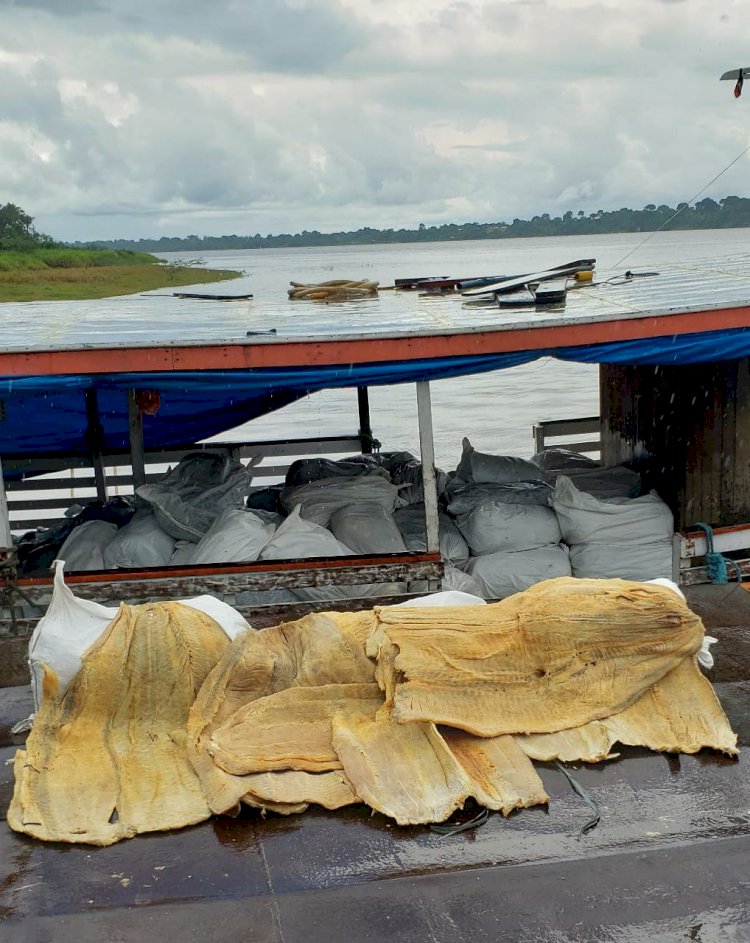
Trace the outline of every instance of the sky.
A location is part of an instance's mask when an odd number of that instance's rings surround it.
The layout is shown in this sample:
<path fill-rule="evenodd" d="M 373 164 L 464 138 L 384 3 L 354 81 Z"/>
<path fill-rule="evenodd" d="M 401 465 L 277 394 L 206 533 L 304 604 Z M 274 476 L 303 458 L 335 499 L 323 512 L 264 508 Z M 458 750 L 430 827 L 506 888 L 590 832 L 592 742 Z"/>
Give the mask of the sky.
<path fill-rule="evenodd" d="M 689 201 L 750 144 L 750 81 L 738 101 L 722 72 L 750 64 L 750 2 L 741 0 L 199 0 L 0 0 L 0 204 L 12 201 L 34 217 L 36 229 L 64 241 L 197 235 L 246 235 L 404 227 L 525 218 Z M 700 196 L 750 195 L 750 152 Z"/>

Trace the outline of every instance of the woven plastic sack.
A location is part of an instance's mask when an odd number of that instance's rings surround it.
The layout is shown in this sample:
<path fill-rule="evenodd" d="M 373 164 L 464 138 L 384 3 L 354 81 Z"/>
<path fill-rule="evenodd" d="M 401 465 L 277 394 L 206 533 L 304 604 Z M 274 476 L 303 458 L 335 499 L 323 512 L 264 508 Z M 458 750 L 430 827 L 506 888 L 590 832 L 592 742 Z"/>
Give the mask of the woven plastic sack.
<path fill-rule="evenodd" d="M 258 559 L 261 552 L 275 531 L 274 525 L 264 522 L 262 518 L 250 510 L 240 509 L 229 509 L 221 513 L 194 549 L 191 560 L 195 564 L 231 562 L 252 562 Z"/>
<path fill-rule="evenodd" d="M 550 507 L 499 503 L 494 502 L 478 506 L 469 513 L 458 517 L 457 524 L 473 555 L 480 555 L 489 553 L 522 551 L 561 543 L 560 527 L 554 511 Z"/>
<path fill-rule="evenodd" d="M 379 475 L 363 475 L 352 478 L 335 478 L 321 479 L 307 484 L 285 489 L 282 493 L 282 504 L 288 512 L 299 506 L 301 517 L 323 527 L 327 527 L 333 514 L 343 507 L 365 503 L 378 503 L 388 512 L 393 513 L 398 495 L 398 488 Z"/>
<path fill-rule="evenodd" d="M 100 570 L 105 569 L 104 556 L 104 550 L 111 542 L 119 530 L 116 524 L 101 520 L 91 520 L 78 525 L 69 535 L 58 552 L 59 558 L 66 561 L 69 572 Z"/>
<path fill-rule="evenodd" d="M 424 505 L 417 504 L 396 511 L 393 517 L 403 537 L 407 549 L 412 552 L 425 552 L 427 547 L 425 513 Z M 469 558 L 469 549 L 465 540 L 456 525 L 448 515 L 439 513 L 439 548 L 443 560 L 459 568 L 465 566 Z"/>
<path fill-rule="evenodd" d="M 476 451 L 467 437 L 462 440 L 462 456 L 456 469 L 456 477 L 466 482 L 477 483 L 503 483 L 530 480 L 540 480 L 544 477 L 541 469 L 532 462 L 518 457 L 493 455 Z"/>
<path fill-rule="evenodd" d="M 104 568 L 134 568 L 164 566 L 169 563 L 174 552 L 175 542 L 174 538 L 162 530 L 153 512 L 145 509 L 137 511 L 129 523 L 119 530 L 103 551 Z"/>
<path fill-rule="evenodd" d="M 333 513 L 329 527 L 335 537 L 357 554 L 398 553 L 406 552 L 406 544 L 392 514 L 380 504 L 371 502 L 355 505 L 348 505 Z"/>
<path fill-rule="evenodd" d="M 495 553 L 471 558 L 466 571 L 479 582 L 483 590 L 481 594 L 485 599 L 501 599 L 530 587 L 543 580 L 564 576 L 572 576 L 571 567 L 567 549 L 561 545 L 511 553 Z"/>

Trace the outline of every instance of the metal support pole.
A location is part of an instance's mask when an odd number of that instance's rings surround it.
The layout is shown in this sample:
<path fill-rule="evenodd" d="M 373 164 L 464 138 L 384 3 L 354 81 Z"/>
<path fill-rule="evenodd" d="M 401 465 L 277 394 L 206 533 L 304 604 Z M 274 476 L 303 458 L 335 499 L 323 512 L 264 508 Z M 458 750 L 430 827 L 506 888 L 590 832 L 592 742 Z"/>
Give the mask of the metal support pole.
<path fill-rule="evenodd" d="M 367 454 L 372 453 L 375 442 L 372 433 L 370 412 L 369 405 L 369 392 L 367 387 L 358 387 L 357 390 L 359 421 L 359 430 L 358 434 L 360 438 L 361 450 L 363 454 Z"/>
<path fill-rule="evenodd" d="M 86 439 L 91 458 L 94 473 L 97 497 L 102 502 L 106 502 L 108 498 L 105 471 L 102 453 L 103 449 L 103 432 L 98 405 L 97 390 L 88 388 L 85 393 L 87 421 Z"/>
<path fill-rule="evenodd" d="M 420 381 L 416 385 L 419 434 L 425 504 L 427 552 L 439 552 L 439 530 L 437 486 L 434 458 L 434 448 L 430 388 L 428 381 Z"/>
<path fill-rule="evenodd" d="M 2 462 L 0 459 L 0 547 L 5 548 L 11 548 L 13 545 L 10 522 L 8 502 L 4 482 L 4 476 L 2 468 Z"/>
<path fill-rule="evenodd" d="M 144 443 L 143 442 L 143 420 L 142 411 L 138 402 L 138 391 L 131 389 L 128 394 L 129 424 L 129 430 L 132 474 L 134 490 L 146 483 Z"/>

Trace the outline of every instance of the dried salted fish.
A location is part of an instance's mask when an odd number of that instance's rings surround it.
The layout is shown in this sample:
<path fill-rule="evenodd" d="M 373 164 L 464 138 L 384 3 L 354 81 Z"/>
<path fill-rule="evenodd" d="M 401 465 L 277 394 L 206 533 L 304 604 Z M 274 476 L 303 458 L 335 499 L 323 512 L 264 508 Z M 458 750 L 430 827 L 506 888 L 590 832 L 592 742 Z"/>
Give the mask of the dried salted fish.
<path fill-rule="evenodd" d="M 43 701 L 25 749 L 18 751 L 15 763 L 16 785 L 7 820 L 13 829 L 47 840 L 107 845 L 140 832 L 174 829 L 205 820 L 211 812 L 196 774 L 188 762 L 185 746 L 188 711 L 202 682 L 230 644 L 225 633 L 213 619 L 178 602 L 136 606 L 122 606 L 110 625 L 84 656 L 81 669 L 61 696 L 54 672 L 45 672 Z"/>
<path fill-rule="evenodd" d="M 494 605 L 431 610 L 394 607 L 376 609 L 380 623 L 372 634 L 368 650 L 377 647 L 378 679 L 397 723 L 425 721 L 454 726 L 484 737 L 510 733 L 545 733 L 578 726 L 625 709 L 680 662 L 698 651 L 705 633 L 701 621 L 676 593 L 664 587 L 617 580 L 589 580 L 561 578 L 544 582 Z"/>

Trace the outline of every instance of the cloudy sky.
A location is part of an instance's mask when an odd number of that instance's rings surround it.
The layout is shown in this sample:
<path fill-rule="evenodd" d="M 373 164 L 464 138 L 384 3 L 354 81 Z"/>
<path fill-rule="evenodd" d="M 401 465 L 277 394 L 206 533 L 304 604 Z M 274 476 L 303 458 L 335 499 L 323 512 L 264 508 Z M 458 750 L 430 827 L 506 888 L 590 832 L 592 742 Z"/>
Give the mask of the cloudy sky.
<path fill-rule="evenodd" d="M 737 0 L 199 0 L 0 0 L 0 203 L 15 202 L 35 218 L 37 229 L 64 240 L 293 232 L 511 219 L 546 212 L 610 209 L 687 201 L 750 143 L 750 81 L 738 102 L 719 74 L 750 63 L 750 2 Z M 705 192 L 709 196 L 750 195 L 750 153 Z"/>

